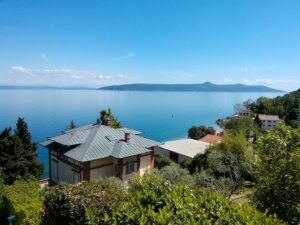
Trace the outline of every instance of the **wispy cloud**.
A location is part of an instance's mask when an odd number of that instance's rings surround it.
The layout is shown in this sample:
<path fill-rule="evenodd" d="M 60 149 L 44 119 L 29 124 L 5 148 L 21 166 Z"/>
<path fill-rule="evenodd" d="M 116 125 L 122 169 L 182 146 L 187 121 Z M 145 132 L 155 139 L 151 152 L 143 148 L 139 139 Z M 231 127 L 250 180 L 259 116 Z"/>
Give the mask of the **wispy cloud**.
<path fill-rule="evenodd" d="M 47 62 L 48 61 L 48 57 L 46 53 L 41 53 L 40 56 L 43 60 Z"/>
<path fill-rule="evenodd" d="M 287 84 L 291 84 L 295 82 L 295 80 L 293 79 L 280 79 L 264 78 L 256 78 L 254 79 L 242 79 L 243 83 L 250 84 L 258 84 L 271 85 L 280 84 L 282 85 Z"/>
<path fill-rule="evenodd" d="M 224 78 L 223 81 L 224 82 L 228 83 L 229 82 L 233 82 L 233 79 L 229 78 Z"/>
<path fill-rule="evenodd" d="M 132 52 L 128 52 L 127 54 L 117 58 L 114 60 L 117 61 L 127 59 L 129 59 L 137 56 L 136 55 L 136 54 Z"/>
<path fill-rule="evenodd" d="M 59 80 L 69 85 L 73 85 L 76 84 L 92 86 L 99 85 L 103 85 L 111 83 L 121 83 L 127 80 L 134 79 L 136 78 L 132 77 L 127 76 L 129 75 L 119 73 L 117 74 L 105 74 L 100 72 L 94 71 L 78 70 L 61 68 L 57 69 L 36 69 L 20 66 L 11 66 L 9 72 L 15 75 L 25 75 L 34 81 L 41 80 L 46 83 Z"/>
<path fill-rule="evenodd" d="M 240 68 L 235 69 L 239 72 L 253 72 L 257 71 L 257 68 L 255 67 L 244 67 Z"/>

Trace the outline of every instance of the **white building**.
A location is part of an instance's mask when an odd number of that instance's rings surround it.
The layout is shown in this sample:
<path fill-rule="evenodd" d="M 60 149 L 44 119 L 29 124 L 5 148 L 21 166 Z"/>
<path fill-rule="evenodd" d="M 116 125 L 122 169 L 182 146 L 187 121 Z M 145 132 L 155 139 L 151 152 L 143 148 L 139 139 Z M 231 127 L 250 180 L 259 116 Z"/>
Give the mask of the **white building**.
<path fill-rule="evenodd" d="M 257 117 L 257 118 L 260 123 L 261 128 L 264 129 L 269 129 L 273 127 L 278 125 L 279 123 L 279 116 L 277 115 L 271 115 L 259 114 Z"/>
<path fill-rule="evenodd" d="M 170 141 L 164 143 L 164 144 L 154 147 L 154 152 L 156 155 L 160 155 L 165 156 L 169 158 L 178 163 L 179 163 L 186 159 L 190 159 L 193 158 L 196 154 L 201 153 L 203 154 L 209 146 L 210 144 L 198 140 L 188 139 L 184 139 L 180 140 Z"/>

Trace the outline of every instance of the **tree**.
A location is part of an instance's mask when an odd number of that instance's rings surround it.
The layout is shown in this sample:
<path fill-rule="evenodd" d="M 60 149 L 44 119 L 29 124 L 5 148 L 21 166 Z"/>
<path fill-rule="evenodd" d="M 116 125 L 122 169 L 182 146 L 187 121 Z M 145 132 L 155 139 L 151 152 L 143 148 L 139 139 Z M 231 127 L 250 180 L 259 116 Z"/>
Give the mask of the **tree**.
<path fill-rule="evenodd" d="M 100 118 L 98 118 L 98 123 L 103 123 L 101 122 L 105 119 L 110 119 L 111 121 L 111 127 L 114 128 L 120 128 L 122 127 L 121 122 L 116 119 L 118 118 L 115 118 L 111 112 L 111 110 L 109 109 L 104 109 L 100 111 Z"/>
<path fill-rule="evenodd" d="M 5 128 L 0 134 L 0 168 L 2 168 L 4 175 L 4 183 L 8 184 L 12 184 L 16 180 L 17 176 L 21 176 L 23 178 L 28 178 L 32 176 L 38 179 L 41 175 L 43 170 L 42 164 L 37 161 L 37 155 L 36 151 L 37 149 L 37 145 L 31 141 L 31 135 L 28 131 L 27 123 L 22 118 L 18 118 L 14 134 L 13 135 L 10 128 Z"/>
<path fill-rule="evenodd" d="M 266 135 L 259 139 L 257 152 L 258 158 L 256 176 L 257 179 L 256 190 L 254 194 L 254 201 L 258 209 L 263 211 L 268 210 L 270 214 L 276 214 L 282 219 L 290 224 L 300 224 L 300 219 L 299 215 L 300 209 L 300 135 L 300 130 L 290 128 L 283 125 L 270 129 Z"/>
<path fill-rule="evenodd" d="M 215 134 L 215 129 L 212 127 L 208 127 L 201 125 L 203 126 L 195 126 L 191 127 L 188 131 L 188 137 L 193 139 L 198 140 L 208 134 Z"/>
<path fill-rule="evenodd" d="M 73 120 L 71 120 L 69 124 L 65 129 L 65 131 L 71 130 L 76 128 L 77 127 Z"/>
<path fill-rule="evenodd" d="M 187 166 L 191 173 L 195 174 L 196 178 L 196 183 L 201 186 L 218 192 L 229 198 L 234 191 L 239 187 L 240 187 L 245 179 L 251 179 L 252 170 L 252 166 L 250 158 L 252 155 L 248 152 L 247 147 L 247 142 L 242 134 L 229 134 L 225 133 L 223 136 L 222 142 L 216 145 L 210 146 L 208 150 L 203 154 L 199 154 L 194 157 L 189 165 Z"/>

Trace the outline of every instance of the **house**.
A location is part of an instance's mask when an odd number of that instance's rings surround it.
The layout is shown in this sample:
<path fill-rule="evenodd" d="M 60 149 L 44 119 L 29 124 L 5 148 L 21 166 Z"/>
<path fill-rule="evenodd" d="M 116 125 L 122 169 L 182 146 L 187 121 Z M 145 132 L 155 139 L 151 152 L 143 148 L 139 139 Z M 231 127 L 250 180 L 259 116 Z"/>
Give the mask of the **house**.
<path fill-rule="evenodd" d="M 273 127 L 278 125 L 279 123 L 279 116 L 277 115 L 272 115 L 258 114 L 256 120 L 259 122 L 262 129 L 269 129 Z"/>
<path fill-rule="evenodd" d="M 251 110 L 246 108 L 242 108 L 242 110 L 241 108 L 238 115 L 241 116 L 250 116 L 251 114 Z"/>
<path fill-rule="evenodd" d="M 67 131 L 60 135 L 50 138 L 46 141 L 39 144 L 48 148 L 49 158 L 49 176 L 50 184 L 57 184 L 63 181 L 70 183 L 74 183 L 85 180 L 90 180 L 104 178 L 112 176 L 116 176 L 124 180 L 135 174 L 143 175 L 148 170 L 153 173 L 154 165 L 154 152 L 153 148 L 161 143 L 145 138 L 140 136 L 141 132 L 126 128 L 115 129 L 110 127 L 110 123 L 107 119 L 102 125 L 98 124 L 91 124 Z"/>
<path fill-rule="evenodd" d="M 221 143 L 222 139 L 220 136 L 208 134 L 207 135 L 203 137 L 200 139 L 198 140 L 204 142 L 205 142 L 209 144 L 216 144 Z"/>
<path fill-rule="evenodd" d="M 154 147 L 154 151 L 156 155 L 161 155 L 167 157 L 171 159 L 177 163 L 181 163 L 184 160 L 193 158 L 196 154 L 200 153 L 204 153 L 209 146 L 209 144 L 201 141 L 190 139 L 181 139 L 183 140 L 178 140 L 165 142 L 165 143 L 158 146 Z"/>

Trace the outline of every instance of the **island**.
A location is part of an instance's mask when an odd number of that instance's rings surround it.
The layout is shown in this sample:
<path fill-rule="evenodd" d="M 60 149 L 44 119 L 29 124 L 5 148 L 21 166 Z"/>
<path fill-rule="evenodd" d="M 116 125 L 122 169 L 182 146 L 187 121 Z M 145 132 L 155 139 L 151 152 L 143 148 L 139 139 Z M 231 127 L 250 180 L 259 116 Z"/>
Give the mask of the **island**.
<path fill-rule="evenodd" d="M 192 92 L 282 92 L 284 91 L 272 88 L 261 85 L 251 86 L 253 85 L 235 84 L 225 84 L 221 85 L 217 84 L 214 84 L 210 82 L 205 82 L 198 84 L 147 84 L 143 83 L 129 84 L 119 85 L 105 86 L 98 89 L 98 90 L 121 91 L 169 91 Z"/>

